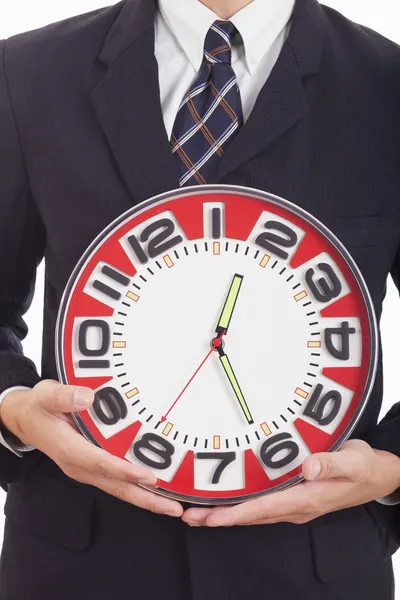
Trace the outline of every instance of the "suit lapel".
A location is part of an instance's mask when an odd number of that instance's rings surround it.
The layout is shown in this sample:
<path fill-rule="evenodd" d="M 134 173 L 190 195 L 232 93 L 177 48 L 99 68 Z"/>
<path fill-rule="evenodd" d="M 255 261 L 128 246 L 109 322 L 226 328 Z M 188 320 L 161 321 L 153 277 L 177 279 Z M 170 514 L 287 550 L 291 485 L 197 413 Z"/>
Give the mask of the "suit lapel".
<path fill-rule="evenodd" d="M 99 59 L 108 66 L 108 70 L 92 91 L 91 100 L 120 172 L 135 202 L 139 202 L 157 194 L 179 187 L 178 175 L 163 121 L 158 78 L 158 67 L 154 52 L 154 21 L 156 8 L 154 0 L 130 0 L 124 4 L 105 41 Z"/>
<path fill-rule="evenodd" d="M 282 135 L 300 119 L 308 111 L 308 105 L 296 61 L 290 46 L 285 45 L 281 52 L 277 63 L 266 84 L 262 89 L 248 120 L 240 132 L 227 147 L 215 177 L 217 181 L 221 180 L 241 165 L 248 161 Z"/>
<path fill-rule="evenodd" d="M 108 33 L 98 58 L 108 69 L 91 93 L 91 100 L 120 172 L 135 203 L 168 190 L 179 188 L 179 177 L 165 129 L 163 120 L 158 79 L 158 67 L 154 52 L 154 24 L 156 9 L 156 0 L 126 0 Z M 325 25 L 325 16 L 317 0 L 296 0 L 290 32 L 271 74 L 259 95 L 249 119 L 236 138 L 229 144 L 212 183 L 223 180 L 236 168 L 248 161 L 291 128 L 306 114 L 309 108 L 304 86 L 304 78 L 318 71 L 322 49 Z"/>
<path fill-rule="evenodd" d="M 291 28 L 274 68 L 259 95 L 249 118 L 240 132 L 228 146 L 212 183 L 216 183 L 224 179 L 234 170 L 248 161 L 291 128 L 308 112 L 309 108 L 303 80 L 306 75 L 312 75 L 318 71 L 324 34 L 324 15 L 321 7 L 316 0 L 297 0 L 292 17 Z"/>

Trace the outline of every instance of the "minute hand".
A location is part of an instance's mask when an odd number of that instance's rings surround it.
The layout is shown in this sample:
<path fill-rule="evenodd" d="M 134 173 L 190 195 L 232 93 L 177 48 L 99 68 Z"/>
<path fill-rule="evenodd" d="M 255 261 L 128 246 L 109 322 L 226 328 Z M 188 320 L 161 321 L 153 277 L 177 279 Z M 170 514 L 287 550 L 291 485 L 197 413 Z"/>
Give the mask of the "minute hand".
<path fill-rule="evenodd" d="M 217 335 L 219 335 L 223 332 L 227 332 L 236 303 L 240 290 L 243 280 L 243 275 L 235 274 L 232 281 L 217 327 L 216 330 Z"/>
<path fill-rule="evenodd" d="M 219 354 L 219 358 L 222 365 L 230 383 L 238 401 L 243 412 L 249 424 L 253 424 L 254 421 L 243 394 L 235 374 L 228 357 L 225 353 L 221 346 L 217 350 Z"/>

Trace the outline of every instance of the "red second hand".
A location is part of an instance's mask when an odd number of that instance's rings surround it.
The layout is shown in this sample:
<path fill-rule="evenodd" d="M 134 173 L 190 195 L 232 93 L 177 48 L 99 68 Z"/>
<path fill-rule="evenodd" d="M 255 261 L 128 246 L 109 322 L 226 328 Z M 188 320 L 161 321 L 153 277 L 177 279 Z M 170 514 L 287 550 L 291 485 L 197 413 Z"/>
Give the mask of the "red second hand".
<path fill-rule="evenodd" d="M 165 414 L 165 415 L 161 417 L 161 422 L 166 421 L 167 417 L 184 393 L 196 376 L 206 362 L 213 352 L 217 347 L 221 346 L 222 342 L 222 338 L 226 331 L 224 330 L 218 337 L 212 341 L 212 347 L 208 353 L 195 372 L 187 383 L 174 402 Z"/>

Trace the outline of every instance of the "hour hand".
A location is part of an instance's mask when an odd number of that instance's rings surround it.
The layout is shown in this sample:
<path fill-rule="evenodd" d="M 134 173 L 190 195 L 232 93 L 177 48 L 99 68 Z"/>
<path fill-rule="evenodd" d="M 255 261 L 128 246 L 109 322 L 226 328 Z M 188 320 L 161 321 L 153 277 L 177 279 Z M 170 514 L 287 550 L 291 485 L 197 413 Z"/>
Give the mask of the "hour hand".
<path fill-rule="evenodd" d="M 235 374 L 228 357 L 223 350 L 221 346 L 217 350 L 219 354 L 219 358 L 222 365 L 230 383 L 241 408 L 247 420 L 248 424 L 253 424 L 254 420 L 248 406 Z"/>
<path fill-rule="evenodd" d="M 227 332 L 235 306 L 240 290 L 243 280 L 243 275 L 235 274 L 232 281 L 221 315 L 217 326 L 215 331 L 219 336 L 223 331 Z"/>

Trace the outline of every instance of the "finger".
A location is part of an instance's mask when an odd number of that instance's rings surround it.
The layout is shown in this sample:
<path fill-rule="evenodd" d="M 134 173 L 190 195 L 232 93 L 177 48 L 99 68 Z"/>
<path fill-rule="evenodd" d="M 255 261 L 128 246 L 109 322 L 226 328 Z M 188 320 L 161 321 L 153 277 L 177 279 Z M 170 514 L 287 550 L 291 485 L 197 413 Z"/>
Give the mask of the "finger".
<path fill-rule="evenodd" d="M 85 387 L 64 385 L 54 380 L 44 380 L 35 386 L 33 390 L 36 402 L 43 408 L 54 413 L 58 412 L 67 413 L 83 411 L 88 409 L 93 403 L 95 396 L 94 391 L 89 388 Z"/>
<path fill-rule="evenodd" d="M 68 423 L 48 413 L 44 420 L 44 426 L 47 432 L 46 445 L 50 449 L 42 448 L 62 469 L 68 476 L 80 482 L 95 486 L 104 491 L 121 499 L 151 511 L 172 516 L 181 517 L 184 508 L 177 502 L 157 495 L 152 491 L 145 490 L 136 484 L 156 488 L 157 478 L 151 471 L 138 465 L 132 465 L 129 461 L 119 458 L 92 444 Z"/>
<path fill-rule="evenodd" d="M 196 523 L 210 527 L 229 526 L 245 524 L 255 521 L 269 518 L 278 520 L 296 513 L 305 513 L 308 507 L 307 500 L 307 491 L 301 484 L 290 489 L 274 493 L 230 507 L 219 507 L 212 509 L 191 508 L 186 511 L 184 521 L 193 525 Z"/>
<path fill-rule="evenodd" d="M 290 514 L 284 514 L 274 517 L 267 516 L 257 520 L 245 523 L 243 525 L 271 524 L 278 522 L 289 522 L 299 524 L 308 522 L 326 513 L 330 513 L 363 503 L 365 500 L 360 495 L 359 491 L 360 487 L 352 482 L 346 481 L 329 480 L 325 481 L 298 484 L 300 488 L 302 485 L 306 490 L 308 501 L 299 512 L 292 510 Z"/>
<path fill-rule="evenodd" d="M 344 447 L 339 451 L 327 453 L 318 453 L 310 456 L 305 459 L 302 469 L 304 478 L 309 481 L 314 480 L 343 479 L 349 481 L 358 482 L 366 480 L 370 476 L 374 455 L 373 450 L 366 444 L 362 448 L 360 445 L 350 444 Z"/>
<path fill-rule="evenodd" d="M 189 508 L 183 513 L 182 520 L 187 524 L 194 527 L 199 526 L 205 526 L 207 517 L 214 511 L 218 509 L 215 508 Z"/>
<path fill-rule="evenodd" d="M 54 458 L 68 475 L 76 479 L 80 477 L 87 477 L 92 475 L 112 479 L 116 479 L 128 483 L 138 483 L 148 486 L 157 486 L 157 476 L 145 467 L 132 464 L 128 461 L 113 455 L 105 450 L 96 446 L 85 439 L 81 433 L 72 429 L 70 425 L 53 418 L 49 442 L 49 446 L 60 449 Z"/>
<path fill-rule="evenodd" d="M 56 448 L 61 448 L 61 454 L 57 461 L 84 471 L 93 472 L 101 476 L 112 477 L 132 483 L 139 483 L 153 486 L 157 484 L 157 477 L 148 469 L 144 467 L 133 465 L 127 461 L 113 455 L 89 442 L 77 431 L 72 431 L 71 426 L 67 429 L 63 426 L 63 422 L 52 419 L 51 424 L 48 429 L 52 439 L 50 445 Z M 80 405 L 82 409 L 85 402 L 87 407 L 93 402 L 94 392 L 89 388 L 82 388 L 71 386 L 66 386 L 52 380 L 44 380 L 37 392 L 41 406 L 50 410 L 72 412 Z"/>
<path fill-rule="evenodd" d="M 86 472 L 101 476 L 120 479 L 129 483 L 140 483 L 144 485 L 153 486 L 157 485 L 157 477 L 148 469 L 139 465 L 133 465 L 128 461 L 115 456 L 103 449 L 96 446 L 89 441 L 69 423 L 56 417 L 45 412 L 42 423 L 42 427 L 46 432 L 46 444 L 38 442 L 36 446 L 56 462 L 68 476 L 78 480 Z"/>
<path fill-rule="evenodd" d="M 269 525 L 284 522 L 295 524 L 303 524 L 312 520 L 321 515 L 317 514 L 313 515 L 295 514 L 291 514 L 293 515 L 288 515 L 277 518 L 268 518 L 242 524 L 245 526 Z"/>
<path fill-rule="evenodd" d="M 122 482 L 140 484 L 147 486 L 157 486 L 158 481 L 156 475 L 146 468 L 139 465 L 134 465 L 128 461 L 115 456 L 99 448 L 88 443 L 88 448 L 85 443 L 85 451 L 80 453 L 78 447 L 74 448 L 73 460 L 77 461 L 81 471 L 85 471 L 98 477 L 102 477 L 110 479 L 116 479 Z"/>
<path fill-rule="evenodd" d="M 107 493 L 121 500 L 132 504 L 141 508 L 158 514 L 162 514 L 174 517 L 180 517 L 183 513 L 183 508 L 178 502 L 161 496 L 154 492 L 147 491 L 137 485 L 131 484 L 115 479 L 93 477 L 92 478 L 89 473 L 87 483 L 101 489 Z"/>

